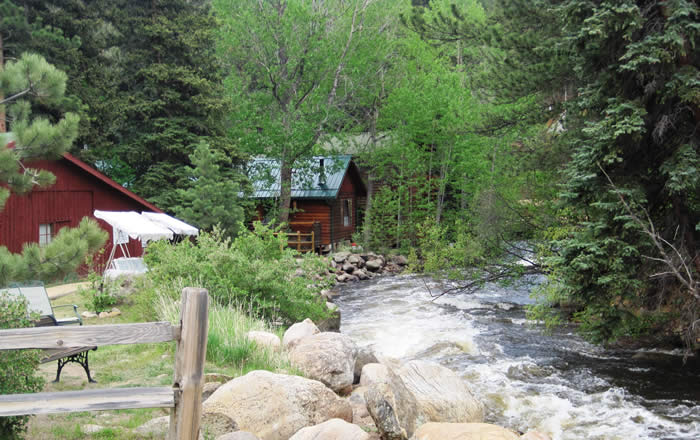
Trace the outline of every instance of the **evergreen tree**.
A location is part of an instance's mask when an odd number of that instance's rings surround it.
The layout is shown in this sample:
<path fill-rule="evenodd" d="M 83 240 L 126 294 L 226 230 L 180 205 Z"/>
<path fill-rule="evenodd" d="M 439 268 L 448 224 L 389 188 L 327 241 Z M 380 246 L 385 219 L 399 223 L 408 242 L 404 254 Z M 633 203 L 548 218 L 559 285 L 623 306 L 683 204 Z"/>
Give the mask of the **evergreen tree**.
<path fill-rule="evenodd" d="M 592 3 L 587 1 L 568 0 L 556 10 L 565 17 L 567 43 L 575 55 L 572 67 L 581 86 L 567 113 L 568 132 L 563 136 L 574 153 L 566 171 L 567 181 L 563 196 L 569 209 L 578 214 L 579 222 L 574 224 L 567 237 L 559 241 L 560 255 L 553 264 L 562 293 L 581 307 L 581 320 L 594 339 L 603 340 L 643 333 L 663 324 L 667 330 L 681 328 L 691 342 L 697 336 L 700 301 L 700 136 L 697 130 L 700 104 L 699 69 L 700 11 L 696 2 L 682 0 L 666 1 L 628 1 Z"/>
<path fill-rule="evenodd" d="M 218 224 L 228 235 L 236 235 L 239 226 L 244 220 L 244 214 L 241 185 L 239 181 L 242 174 L 231 171 L 231 161 L 226 157 L 211 150 L 208 144 L 201 142 L 190 157 L 195 169 L 188 168 L 192 184 L 188 189 L 179 191 L 181 205 L 175 208 L 175 213 L 184 220 L 192 223 L 202 229 L 211 231 Z"/>
<path fill-rule="evenodd" d="M 5 110 L 12 133 L 0 135 L 0 182 L 8 187 L 0 187 L 0 210 L 11 193 L 25 194 L 37 186 L 47 186 L 54 183 L 55 177 L 50 172 L 30 168 L 24 164 L 37 159 L 57 159 L 68 149 L 77 135 L 78 116 L 67 112 L 56 124 L 43 117 L 33 117 L 31 100 L 48 107 L 61 102 L 65 89 L 66 75 L 38 55 L 23 54 L 18 61 L 9 61 L 0 72 L 0 95 L 5 97 L 0 102 L 0 110 Z M 0 287 L 12 280 L 40 279 L 48 280 L 74 270 L 84 261 L 85 256 L 95 252 L 105 243 L 106 233 L 93 221 L 85 218 L 78 228 L 61 230 L 50 244 L 44 247 L 33 244 L 26 245 L 21 255 L 11 254 L 4 246 L 0 246 Z"/>

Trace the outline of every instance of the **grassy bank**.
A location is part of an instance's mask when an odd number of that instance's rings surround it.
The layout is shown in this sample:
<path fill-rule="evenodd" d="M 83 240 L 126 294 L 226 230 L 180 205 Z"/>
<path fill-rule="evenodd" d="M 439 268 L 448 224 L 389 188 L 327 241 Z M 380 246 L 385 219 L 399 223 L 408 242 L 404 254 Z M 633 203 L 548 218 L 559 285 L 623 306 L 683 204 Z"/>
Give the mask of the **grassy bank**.
<path fill-rule="evenodd" d="M 123 387 L 152 386 L 171 386 L 174 364 L 175 342 L 165 343 L 100 347 L 89 355 L 91 373 L 98 383 L 88 383 L 84 371 L 78 364 L 70 363 L 64 367 L 59 384 L 52 383 L 56 373 L 56 362 L 40 365 L 40 374 L 47 381 L 43 391 L 48 392 Z M 284 354 L 261 348 L 246 339 L 245 335 L 248 330 L 263 330 L 280 333 L 282 329 L 273 330 L 263 321 L 252 318 L 240 307 L 223 307 L 211 302 L 207 359 L 204 373 L 217 373 L 235 377 L 256 369 L 292 371 Z M 134 429 L 151 419 L 168 414 L 168 409 L 138 409 L 131 410 L 69 413 L 35 416 L 31 418 L 26 438 L 34 440 L 113 439 L 148 439 L 157 437 L 135 433 Z M 110 318 L 90 318 L 84 320 L 85 325 L 96 325 L 141 322 L 144 315 L 143 301 L 139 301 L 139 295 L 149 293 L 145 291 L 131 295 L 117 305 L 123 314 Z M 155 309 L 162 320 L 178 321 L 179 316 L 179 301 L 171 300 L 168 296 L 156 294 Z M 67 304 L 78 304 L 81 312 L 87 310 L 85 296 L 75 293 L 53 300 L 54 305 Z M 102 429 L 91 433 L 88 425 L 100 425 Z"/>

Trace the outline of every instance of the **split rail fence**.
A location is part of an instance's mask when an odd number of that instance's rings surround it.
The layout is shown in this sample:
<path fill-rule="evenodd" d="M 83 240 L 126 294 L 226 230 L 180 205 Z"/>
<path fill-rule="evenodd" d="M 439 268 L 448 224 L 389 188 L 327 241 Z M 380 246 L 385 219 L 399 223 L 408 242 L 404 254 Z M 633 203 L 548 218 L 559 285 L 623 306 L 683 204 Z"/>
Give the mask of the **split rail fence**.
<path fill-rule="evenodd" d="M 149 408 L 171 408 L 169 440 L 198 440 L 202 407 L 203 371 L 206 352 L 208 325 L 208 293 L 205 289 L 185 288 L 182 292 L 182 301 L 180 326 L 174 326 L 168 322 L 159 322 L 72 327 L 44 327 L 0 330 L 0 350 L 31 349 L 52 349 L 74 347 L 116 345 L 178 341 L 175 357 L 174 380 L 172 387 L 147 387 L 94 389 L 81 391 L 49 392 L 26 394 L 0 395 L 0 417 L 7 416 L 102 410 Z"/>

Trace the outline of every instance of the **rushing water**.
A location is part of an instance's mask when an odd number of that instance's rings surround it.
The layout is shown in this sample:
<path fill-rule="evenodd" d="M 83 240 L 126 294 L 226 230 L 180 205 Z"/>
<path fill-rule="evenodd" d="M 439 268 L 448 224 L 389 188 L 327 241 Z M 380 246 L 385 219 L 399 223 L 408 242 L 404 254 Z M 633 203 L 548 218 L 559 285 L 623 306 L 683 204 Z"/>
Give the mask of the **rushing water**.
<path fill-rule="evenodd" d="M 530 304 L 529 291 L 538 280 L 532 278 L 506 288 L 490 284 L 474 294 L 455 294 L 432 301 L 428 288 L 439 289 L 436 282 L 415 276 L 400 275 L 344 286 L 336 302 L 342 313 L 342 331 L 363 346 L 371 346 L 379 356 L 401 360 L 424 359 L 436 361 L 460 373 L 485 405 L 487 421 L 524 432 L 533 428 L 548 433 L 555 440 L 584 439 L 608 440 L 649 439 L 700 439 L 700 360 L 691 358 L 683 365 L 681 352 L 608 351 L 584 341 L 569 328 L 560 329 L 549 335 L 525 320 L 525 305 Z"/>

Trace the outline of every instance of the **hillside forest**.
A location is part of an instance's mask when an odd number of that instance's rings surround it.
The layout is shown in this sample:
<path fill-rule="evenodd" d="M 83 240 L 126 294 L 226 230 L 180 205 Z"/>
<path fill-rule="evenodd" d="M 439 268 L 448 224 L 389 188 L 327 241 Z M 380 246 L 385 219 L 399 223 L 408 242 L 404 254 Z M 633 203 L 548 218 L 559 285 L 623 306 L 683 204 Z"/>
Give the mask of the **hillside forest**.
<path fill-rule="evenodd" d="M 373 190 L 360 210 L 364 223 L 352 241 L 378 252 L 393 250 L 407 255 L 414 270 L 456 279 L 460 289 L 467 290 L 486 280 L 504 281 L 525 273 L 543 273 L 549 280 L 536 291 L 539 303 L 530 314 L 551 324 L 573 319 L 590 339 L 599 342 L 666 338 L 693 348 L 700 340 L 700 24 L 700 6 L 693 0 L 159 0 L 148 2 L 129 0 L 1 0 L 0 9 L 0 86 L 3 117 L 20 148 L 0 151 L 0 181 L 8 183 L 0 198 L 53 182 L 50 177 L 17 164 L 67 151 L 167 212 L 210 232 L 217 225 L 233 240 L 255 215 L 245 165 L 251 157 L 266 156 L 281 162 L 282 191 L 274 207 L 279 225 L 289 220 L 292 171 L 314 155 L 349 154 L 367 174 L 366 185 Z M 89 248 L 105 239 L 87 223 L 82 234 L 67 241 Z M 0 251 L 0 260 L 19 258 Z M 524 256 L 530 264 L 514 264 Z"/>

